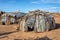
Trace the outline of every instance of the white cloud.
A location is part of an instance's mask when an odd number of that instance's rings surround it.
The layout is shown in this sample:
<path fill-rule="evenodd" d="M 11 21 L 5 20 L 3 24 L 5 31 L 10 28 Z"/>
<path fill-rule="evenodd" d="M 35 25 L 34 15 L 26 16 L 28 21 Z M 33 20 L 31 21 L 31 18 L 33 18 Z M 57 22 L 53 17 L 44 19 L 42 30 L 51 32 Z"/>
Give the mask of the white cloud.
<path fill-rule="evenodd" d="M 51 7 L 47 8 L 42 8 L 41 10 L 52 12 L 60 12 L 60 7 Z"/>
<path fill-rule="evenodd" d="M 60 3 L 60 0 L 37 0 L 30 3 L 36 4 L 45 3 Z"/>
<path fill-rule="evenodd" d="M 41 0 L 41 2 L 43 2 L 43 3 L 60 3 L 60 0 Z M 39 0 L 40 1 L 40 0 Z"/>
<path fill-rule="evenodd" d="M 48 8 L 44 8 L 47 9 L 55 9 L 60 7 L 50 7 Z"/>
<path fill-rule="evenodd" d="M 35 1 L 33 2 L 31 3 L 39 3 Z"/>
<path fill-rule="evenodd" d="M 33 4 L 40 4 L 39 1 L 32 1 L 34 2 L 30 2 Z"/>

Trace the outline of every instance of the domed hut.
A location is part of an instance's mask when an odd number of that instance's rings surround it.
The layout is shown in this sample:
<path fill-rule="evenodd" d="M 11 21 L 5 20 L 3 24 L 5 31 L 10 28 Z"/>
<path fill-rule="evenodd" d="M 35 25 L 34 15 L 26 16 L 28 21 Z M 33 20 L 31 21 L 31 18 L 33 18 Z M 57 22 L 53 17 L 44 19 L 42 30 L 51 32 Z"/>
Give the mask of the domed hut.
<path fill-rule="evenodd" d="M 39 10 L 34 10 L 36 11 L 30 11 L 26 16 L 22 17 L 22 19 L 20 21 L 20 30 L 22 30 L 26 32 L 30 30 L 32 30 L 36 32 L 43 32 L 51 30 L 49 29 L 54 29 L 55 27 L 55 22 L 54 18 L 51 14 L 47 13 L 45 13 Z"/>

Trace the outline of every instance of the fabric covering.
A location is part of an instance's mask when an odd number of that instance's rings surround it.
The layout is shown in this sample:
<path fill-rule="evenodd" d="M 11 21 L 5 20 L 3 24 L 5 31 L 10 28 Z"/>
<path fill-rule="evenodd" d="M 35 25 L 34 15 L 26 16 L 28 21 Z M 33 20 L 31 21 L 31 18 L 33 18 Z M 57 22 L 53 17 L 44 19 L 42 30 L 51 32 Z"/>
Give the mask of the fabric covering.
<path fill-rule="evenodd" d="M 48 14 L 44 15 L 41 15 L 29 16 L 28 17 L 25 24 L 24 29 L 25 27 L 25 31 L 28 31 L 28 27 L 30 27 L 32 29 L 34 26 L 34 31 L 37 32 L 41 32 L 48 31 L 51 27 L 53 30 L 54 26 L 54 17 L 50 15 L 46 15 Z"/>
<path fill-rule="evenodd" d="M 34 26 L 35 17 L 33 17 L 29 16 L 27 19 L 24 27 L 26 28 L 24 29 L 27 29 L 28 32 L 28 27 L 32 29 Z"/>
<path fill-rule="evenodd" d="M 5 23 L 7 19 L 7 17 L 2 17 L 2 20 L 1 21 Z"/>
<path fill-rule="evenodd" d="M 14 23 L 15 21 L 14 17 L 13 19 L 12 17 L 10 20 L 11 23 Z"/>

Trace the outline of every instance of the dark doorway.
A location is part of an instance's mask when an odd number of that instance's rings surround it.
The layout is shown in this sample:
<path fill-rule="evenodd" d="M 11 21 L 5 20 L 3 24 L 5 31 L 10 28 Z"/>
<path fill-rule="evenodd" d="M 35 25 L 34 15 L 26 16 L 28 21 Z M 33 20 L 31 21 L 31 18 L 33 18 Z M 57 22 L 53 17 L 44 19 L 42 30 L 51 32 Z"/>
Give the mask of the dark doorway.
<path fill-rule="evenodd" d="M 5 25 L 5 22 L 2 22 L 2 25 Z"/>
<path fill-rule="evenodd" d="M 33 31 L 34 29 L 34 27 L 30 28 L 31 27 L 28 27 L 28 31 Z"/>

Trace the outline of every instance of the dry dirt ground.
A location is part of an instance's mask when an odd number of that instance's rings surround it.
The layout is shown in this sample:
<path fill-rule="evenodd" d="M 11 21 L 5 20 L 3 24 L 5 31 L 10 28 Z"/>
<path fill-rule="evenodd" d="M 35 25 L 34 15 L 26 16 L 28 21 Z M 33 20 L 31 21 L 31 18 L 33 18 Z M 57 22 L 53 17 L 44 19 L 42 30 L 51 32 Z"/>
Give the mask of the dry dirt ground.
<path fill-rule="evenodd" d="M 56 29 L 46 32 L 40 33 L 35 33 L 34 31 L 26 32 L 18 31 L 16 30 L 19 25 L 18 24 L 8 25 L 0 25 L 0 40 L 34 40 L 32 39 L 37 40 L 60 40 L 60 14 L 53 14 L 54 18 L 55 16 Z M 6 33 L 5 34 L 5 32 L 6 32 Z M 3 33 L 3 34 L 2 35 L 2 33 Z"/>

